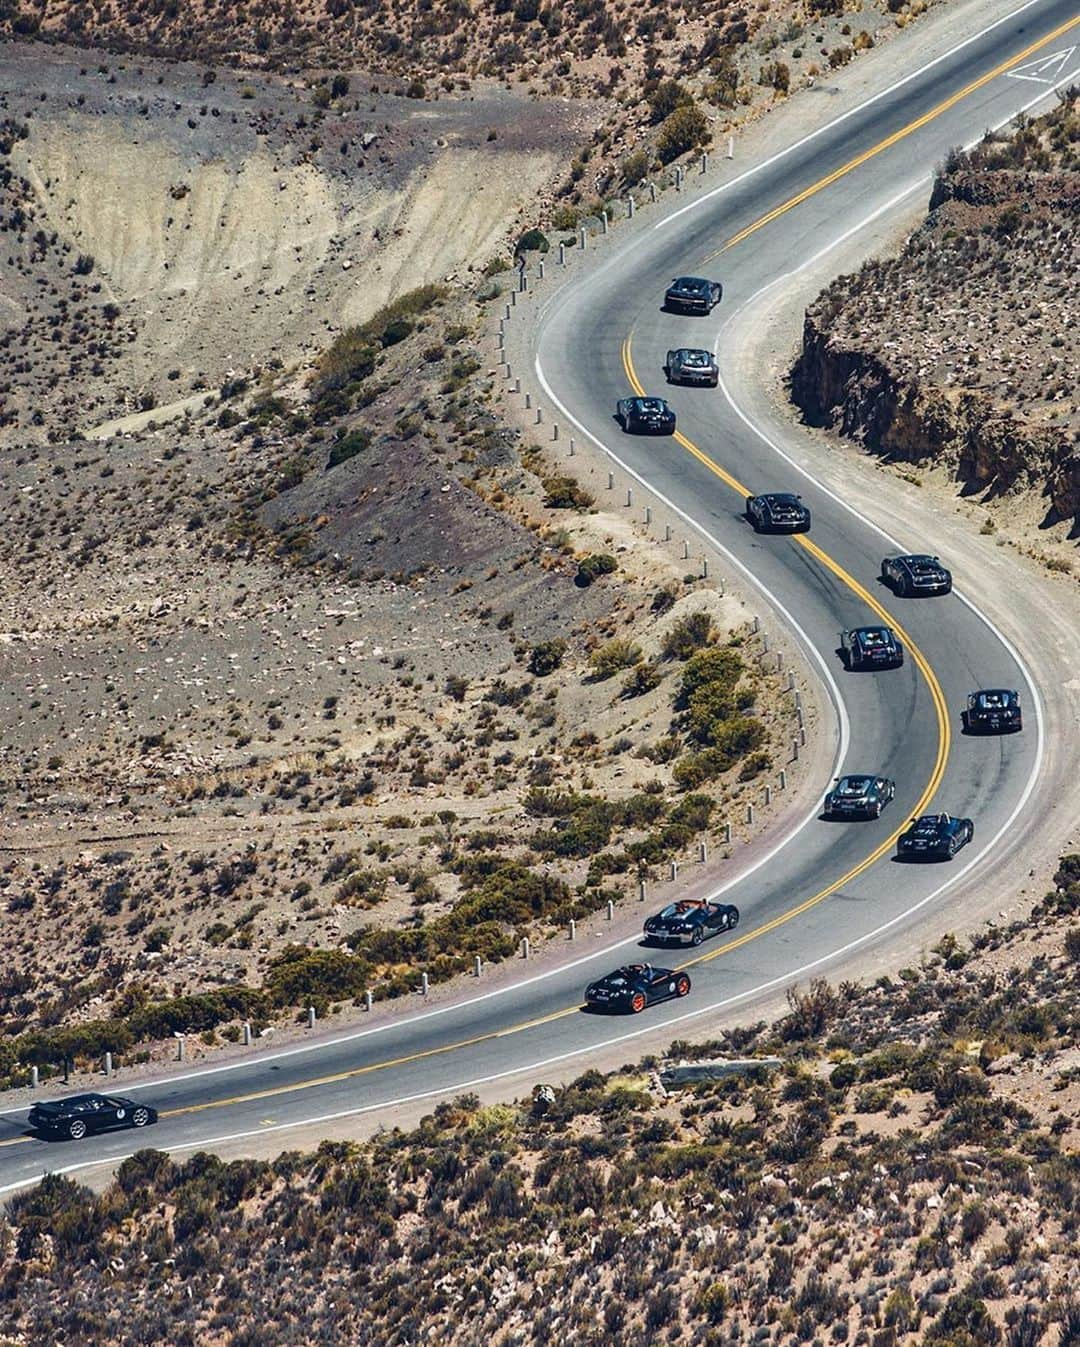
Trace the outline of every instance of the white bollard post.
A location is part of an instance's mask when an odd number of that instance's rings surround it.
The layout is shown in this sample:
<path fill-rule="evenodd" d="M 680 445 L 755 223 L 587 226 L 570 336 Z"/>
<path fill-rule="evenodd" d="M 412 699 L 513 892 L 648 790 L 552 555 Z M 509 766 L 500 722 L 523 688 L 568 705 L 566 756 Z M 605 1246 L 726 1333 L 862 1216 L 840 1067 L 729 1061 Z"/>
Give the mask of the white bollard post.
<path fill-rule="evenodd" d="M 670 523 L 665 526 L 665 533 L 664 542 L 670 542 L 672 537 L 672 529 Z"/>
<path fill-rule="evenodd" d="M 725 844 L 730 844 L 731 840 L 731 826 L 730 822 L 726 822 L 723 826 L 723 839 Z"/>
<path fill-rule="evenodd" d="M 314 1007 L 309 1007 L 307 1014 L 308 1029 L 314 1029 L 316 1022 L 316 1012 Z"/>
<path fill-rule="evenodd" d="M 752 803 L 748 803 L 746 807 L 746 820 L 747 824 L 753 824 L 754 820 L 754 807 Z"/>
<path fill-rule="evenodd" d="M 558 441 L 559 437 L 559 428 L 557 423 L 553 423 L 553 431 L 552 438 L 553 442 Z"/>
<path fill-rule="evenodd" d="M 526 409 L 531 409 L 531 394 L 526 391 L 525 395 L 525 400 L 524 404 Z"/>
<path fill-rule="evenodd" d="M 702 558 L 701 576 L 704 580 L 708 578 L 708 558 Z"/>
<path fill-rule="evenodd" d="M 657 188 L 653 181 L 648 184 L 650 196 L 650 202 L 655 203 L 657 199 Z"/>
<path fill-rule="evenodd" d="M 685 560 L 689 559 L 689 541 L 684 539 L 683 542 L 682 559 Z"/>
<path fill-rule="evenodd" d="M 574 437 L 571 436 L 569 440 L 569 456 L 574 456 L 575 452 L 575 442 Z"/>
<path fill-rule="evenodd" d="M 423 972 L 421 976 L 421 985 L 420 990 L 422 996 L 427 997 L 429 990 L 429 976 L 427 972 Z"/>
<path fill-rule="evenodd" d="M 36 1065 L 31 1065 L 31 1089 L 37 1089 L 39 1085 L 39 1067 Z"/>
<path fill-rule="evenodd" d="M 645 902 L 647 897 L 647 891 L 646 880 L 643 878 L 639 878 L 639 902 Z"/>
<path fill-rule="evenodd" d="M 569 924 L 569 939 L 572 943 L 576 938 L 576 919 L 570 919 Z"/>
<path fill-rule="evenodd" d="M 708 853 L 707 843 L 703 841 L 699 843 L 699 863 L 707 863 Z"/>
<path fill-rule="evenodd" d="M 678 861 L 672 861 L 670 865 L 670 879 L 674 882 L 678 876 Z"/>
<path fill-rule="evenodd" d="M 106 1051 L 104 1055 L 104 1073 L 106 1077 L 111 1077 L 113 1073 L 113 1064 L 111 1051 Z"/>
<path fill-rule="evenodd" d="M 675 185 L 676 191 L 682 191 L 683 173 L 682 166 L 676 166 L 675 175 Z"/>
<path fill-rule="evenodd" d="M 545 262 L 542 257 L 539 261 L 539 279 L 544 279 L 545 273 Z"/>
<path fill-rule="evenodd" d="M 614 906 L 613 901 L 609 899 L 606 906 L 606 914 L 609 921 L 613 920 L 614 912 Z"/>
<path fill-rule="evenodd" d="M 627 218 L 631 219 L 634 217 L 636 206 L 634 197 L 631 194 L 627 199 Z"/>
<path fill-rule="evenodd" d="M 373 991 L 370 989 L 366 989 L 364 996 L 364 1010 L 371 1013 L 373 1006 Z"/>
<path fill-rule="evenodd" d="M 505 306 L 504 318 L 508 320 L 511 314 L 511 307 L 508 302 Z"/>
<path fill-rule="evenodd" d="M 726 157 L 731 160 L 734 156 L 734 135 L 729 135 L 728 140 L 727 153 Z"/>
<path fill-rule="evenodd" d="M 779 788 L 781 791 L 786 790 L 787 783 L 786 780 L 786 769 L 780 769 L 779 776 Z"/>
<path fill-rule="evenodd" d="M 613 489 L 614 483 L 614 476 L 613 472 L 609 470 L 608 475 L 608 488 L 609 490 Z"/>
<path fill-rule="evenodd" d="M 796 718 L 797 726 L 801 731 L 804 727 L 804 713 L 801 707 L 796 707 Z"/>
<path fill-rule="evenodd" d="M 631 507 L 633 502 L 632 497 L 632 490 L 628 487 L 626 494 L 626 506 Z"/>
<path fill-rule="evenodd" d="M 566 247 L 564 243 L 560 242 L 559 244 L 558 257 L 558 263 L 560 266 L 565 264 L 566 256 Z"/>
<path fill-rule="evenodd" d="M 177 1045 L 177 1055 L 176 1060 L 182 1062 L 185 1054 L 185 1035 L 178 1031 L 174 1031 L 174 1035 Z"/>
<path fill-rule="evenodd" d="M 587 233 L 585 227 L 581 226 L 579 230 L 579 245 L 583 251 L 587 249 Z"/>
<path fill-rule="evenodd" d="M 606 207 L 601 212 L 601 231 L 603 235 L 607 235 L 609 227 L 608 217 Z"/>
<path fill-rule="evenodd" d="M 703 175 L 707 172 L 708 162 L 708 156 L 707 152 L 703 151 L 701 156 L 700 169 L 701 174 Z"/>
<path fill-rule="evenodd" d="M 243 1046 L 250 1046 L 252 1041 L 252 1029 L 249 1021 L 245 1021 L 242 1026 L 242 1040 Z"/>
<path fill-rule="evenodd" d="M 476 955 L 474 958 L 473 975 L 477 978 L 481 977 L 482 967 L 482 961 L 480 956 Z"/>
<path fill-rule="evenodd" d="M 760 629 L 760 620 L 758 616 L 753 617 L 753 624 L 752 629 L 753 633 L 757 634 Z"/>
<path fill-rule="evenodd" d="M 537 407 L 536 412 L 536 424 L 542 424 L 542 409 L 539 407 Z"/>
<path fill-rule="evenodd" d="M 521 944 L 521 957 L 526 960 L 529 958 L 530 948 L 530 941 L 528 937 L 523 937 Z"/>
<path fill-rule="evenodd" d="M 645 508 L 645 521 L 646 525 L 651 524 L 652 520 L 652 514 L 651 507 L 647 506 Z"/>
<path fill-rule="evenodd" d="M 798 738 L 794 738 L 792 741 L 792 761 L 799 761 L 800 746 Z"/>
<path fill-rule="evenodd" d="M 767 784 L 764 788 L 764 802 L 766 806 L 770 805 L 772 801 L 772 790 L 771 786 Z"/>

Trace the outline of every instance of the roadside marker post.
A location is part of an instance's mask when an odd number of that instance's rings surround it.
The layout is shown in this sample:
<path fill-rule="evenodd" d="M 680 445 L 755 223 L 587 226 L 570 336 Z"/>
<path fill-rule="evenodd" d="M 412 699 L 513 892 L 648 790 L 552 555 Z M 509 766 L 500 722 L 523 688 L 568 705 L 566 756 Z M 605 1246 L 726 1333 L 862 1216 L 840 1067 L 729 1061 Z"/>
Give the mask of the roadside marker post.
<path fill-rule="evenodd" d="M 421 995 L 427 997 L 429 990 L 429 976 L 427 972 L 423 972 L 421 976 L 421 988 L 420 986 Z"/>
<path fill-rule="evenodd" d="M 371 1012 L 373 1005 L 373 992 L 371 989 L 367 989 L 364 994 L 364 1008 L 366 1012 Z"/>
<path fill-rule="evenodd" d="M 746 820 L 747 824 L 753 824 L 754 820 L 754 807 L 752 803 L 748 803 L 746 807 Z"/>
<path fill-rule="evenodd" d="M 242 1041 L 244 1046 L 250 1046 L 252 1041 L 252 1029 L 250 1021 L 245 1021 L 242 1026 Z"/>
<path fill-rule="evenodd" d="M 676 881 L 678 876 L 678 862 L 673 860 L 670 866 L 670 878 L 672 882 Z"/>
<path fill-rule="evenodd" d="M 639 878 L 639 902 L 645 902 L 647 897 L 647 889 L 646 880 L 643 878 Z"/>
<path fill-rule="evenodd" d="M 707 843 L 703 841 L 699 843 L 699 863 L 707 863 L 708 853 Z"/>
<path fill-rule="evenodd" d="M 482 961 L 480 955 L 475 955 L 474 960 L 473 973 L 476 978 L 480 978 L 482 971 Z"/>
<path fill-rule="evenodd" d="M 566 255 L 566 247 L 564 243 L 560 242 L 558 246 L 558 263 L 560 266 L 565 265 Z"/>
<path fill-rule="evenodd" d="M 529 937 L 523 937 L 521 944 L 521 955 L 523 959 L 528 960 L 530 953 L 530 942 Z"/>
<path fill-rule="evenodd" d="M 726 157 L 729 159 L 733 159 L 734 155 L 734 135 L 728 135 L 727 152 Z"/>
<path fill-rule="evenodd" d="M 576 938 L 576 919 L 571 918 L 569 922 L 568 937 L 572 943 Z"/>
<path fill-rule="evenodd" d="M 181 1063 L 184 1059 L 185 1053 L 185 1036 L 182 1032 L 174 1031 L 174 1036 L 176 1040 L 177 1048 L 177 1053 L 176 1060 Z"/>
<path fill-rule="evenodd" d="M 314 1029 L 316 1022 L 316 1011 L 313 1006 L 309 1006 L 307 1014 L 308 1029 Z"/>
<path fill-rule="evenodd" d="M 613 920 L 614 912 L 614 906 L 613 901 L 609 899 L 607 902 L 607 906 L 606 910 L 607 914 L 607 918 L 609 921 Z"/>

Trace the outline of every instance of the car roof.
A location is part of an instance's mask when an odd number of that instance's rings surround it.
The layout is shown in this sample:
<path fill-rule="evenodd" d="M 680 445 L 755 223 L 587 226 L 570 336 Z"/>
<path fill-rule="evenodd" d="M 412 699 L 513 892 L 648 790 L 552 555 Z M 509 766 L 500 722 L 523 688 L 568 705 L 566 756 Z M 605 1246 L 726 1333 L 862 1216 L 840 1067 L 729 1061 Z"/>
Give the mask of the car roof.
<path fill-rule="evenodd" d="M 982 688 L 976 690 L 972 695 L 977 697 L 996 696 L 1001 696 L 1009 698 L 1016 698 L 1018 695 L 1015 690 L 1002 688 Z"/>
<path fill-rule="evenodd" d="M 869 639 L 888 639 L 893 635 L 889 628 L 881 626 L 867 626 L 854 629 L 851 634 L 855 637 Z"/>
<path fill-rule="evenodd" d="M 904 563 L 911 563 L 935 565 L 939 565 L 939 559 L 929 554 L 907 554 L 898 557 L 897 560 Z"/>
<path fill-rule="evenodd" d="M 851 783 L 866 781 L 875 782 L 876 778 L 873 774 L 867 773 L 849 773 L 839 778 L 838 784 Z"/>
<path fill-rule="evenodd" d="M 684 287 L 690 287 L 699 288 L 711 285 L 710 281 L 705 278 L 690 276 L 680 276 L 674 278 L 673 285 Z"/>
<path fill-rule="evenodd" d="M 647 396 L 641 396 L 634 400 L 641 409 L 660 409 L 666 406 L 665 400 L 659 397 Z"/>
<path fill-rule="evenodd" d="M 767 493 L 761 498 L 775 503 L 801 503 L 801 498 L 794 493 L 786 492 L 774 492 L 772 493 Z"/>

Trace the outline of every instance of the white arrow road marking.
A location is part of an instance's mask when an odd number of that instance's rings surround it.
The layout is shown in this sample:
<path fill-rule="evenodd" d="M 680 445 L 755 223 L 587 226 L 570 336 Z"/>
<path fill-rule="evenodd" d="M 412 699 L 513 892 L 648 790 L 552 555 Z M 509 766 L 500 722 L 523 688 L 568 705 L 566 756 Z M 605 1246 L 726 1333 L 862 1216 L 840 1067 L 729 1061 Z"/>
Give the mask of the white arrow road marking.
<path fill-rule="evenodd" d="M 1076 46 L 1074 45 L 1007 72 L 1007 77 L 1048 85 L 1056 83 L 1076 51 Z"/>

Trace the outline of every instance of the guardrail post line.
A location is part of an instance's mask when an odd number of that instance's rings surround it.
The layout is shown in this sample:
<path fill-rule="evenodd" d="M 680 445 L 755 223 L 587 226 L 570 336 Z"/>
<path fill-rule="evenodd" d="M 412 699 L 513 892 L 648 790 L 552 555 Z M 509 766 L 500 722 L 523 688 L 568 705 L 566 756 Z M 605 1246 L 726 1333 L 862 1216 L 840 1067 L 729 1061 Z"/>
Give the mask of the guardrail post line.
<path fill-rule="evenodd" d="M 799 759 L 800 746 L 798 738 L 794 738 L 792 741 L 792 761 L 798 761 Z"/>
<path fill-rule="evenodd" d="M 531 394 L 526 391 L 525 395 L 525 409 L 531 409 Z"/>
<path fill-rule="evenodd" d="M 682 191 L 683 175 L 683 171 L 681 166 L 676 166 L 675 173 L 675 185 L 676 191 Z"/>
<path fill-rule="evenodd" d="M 559 437 L 559 428 L 557 423 L 553 423 L 553 431 L 552 438 L 553 442 L 558 441 Z"/>
<path fill-rule="evenodd" d="M 538 265 L 539 275 L 539 279 L 544 279 L 545 273 L 545 262 L 543 258 L 541 258 Z"/>
<path fill-rule="evenodd" d="M 702 558 L 701 575 L 704 580 L 708 578 L 708 558 Z"/>
<path fill-rule="evenodd" d="M 703 175 L 707 172 L 708 162 L 708 155 L 706 151 L 703 151 L 701 156 L 700 169 L 701 174 Z"/>
<path fill-rule="evenodd" d="M 538 406 L 536 409 L 536 424 L 542 424 L 542 409 Z"/>

